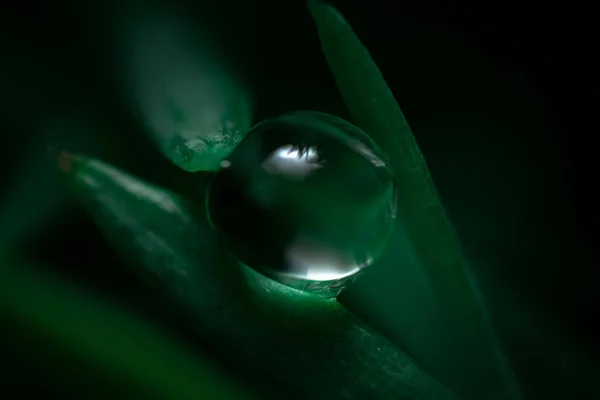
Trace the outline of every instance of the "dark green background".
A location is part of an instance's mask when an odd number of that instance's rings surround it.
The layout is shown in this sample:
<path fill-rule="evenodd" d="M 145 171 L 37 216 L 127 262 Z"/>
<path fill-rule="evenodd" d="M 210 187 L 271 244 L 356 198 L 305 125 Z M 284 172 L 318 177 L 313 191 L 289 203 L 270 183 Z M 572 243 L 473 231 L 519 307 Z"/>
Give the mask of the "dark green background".
<path fill-rule="evenodd" d="M 587 381 L 572 366 L 579 350 L 594 358 L 598 355 L 596 319 L 598 303 L 594 264 L 585 225 L 592 226 L 593 203 L 582 182 L 587 176 L 587 128 L 575 103 L 585 100 L 574 92 L 585 83 L 585 72 L 577 66 L 580 55 L 573 45 L 582 41 L 568 25 L 576 22 L 567 10 L 512 2 L 477 3 L 463 0 L 450 5 L 432 1 L 395 3 L 378 0 L 335 2 L 377 62 L 414 131 L 440 193 L 481 282 L 500 335 L 528 398 L 577 398 L 588 390 Z M 102 10 L 110 12 L 111 3 L 45 2 L 12 2 L 0 13 L 2 62 L 0 66 L 2 137 L 0 164 L 0 199 L 4 241 L 83 284 L 90 290 L 104 292 L 163 324 L 186 341 L 193 335 L 185 322 L 123 267 L 90 219 L 62 190 L 45 153 L 47 143 L 87 153 L 122 167 L 150 181 L 181 191 L 193 193 L 193 179 L 166 162 L 145 136 L 124 98 L 111 57 L 111 23 Z M 302 1 L 231 2 L 170 2 L 172 7 L 187 7 L 187 12 L 197 18 L 199 30 L 223 41 L 224 53 L 252 84 L 256 121 L 285 111 L 311 109 L 348 117 L 319 47 L 315 29 Z M 3 357 L 1 380 L 44 382 L 44 362 L 38 363 L 38 350 L 20 350 L 15 333 L 9 330 L 5 350 L 12 349 L 13 357 Z"/>

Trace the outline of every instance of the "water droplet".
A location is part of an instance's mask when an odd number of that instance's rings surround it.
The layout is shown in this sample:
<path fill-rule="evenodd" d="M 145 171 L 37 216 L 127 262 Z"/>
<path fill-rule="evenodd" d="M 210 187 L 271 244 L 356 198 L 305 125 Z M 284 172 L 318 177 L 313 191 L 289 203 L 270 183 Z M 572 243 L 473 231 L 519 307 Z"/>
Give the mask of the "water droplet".
<path fill-rule="evenodd" d="M 339 118 L 326 114 L 306 111 L 290 113 L 263 121 L 254 127 L 246 137 L 221 165 L 228 166 L 217 173 L 208 193 L 208 213 L 214 228 L 228 243 L 232 252 L 244 263 L 258 271 L 286 285 L 305 290 L 322 291 L 327 296 L 334 296 L 343 288 L 342 284 L 377 259 L 385 246 L 393 225 L 396 204 L 394 180 L 385 156 L 375 143 L 357 127 Z"/>

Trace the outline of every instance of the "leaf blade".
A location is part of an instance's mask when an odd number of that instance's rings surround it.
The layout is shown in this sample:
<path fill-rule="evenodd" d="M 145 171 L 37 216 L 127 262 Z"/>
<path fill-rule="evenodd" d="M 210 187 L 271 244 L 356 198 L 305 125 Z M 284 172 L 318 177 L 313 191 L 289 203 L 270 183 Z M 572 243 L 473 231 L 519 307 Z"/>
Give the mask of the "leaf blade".
<path fill-rule="evenodd" d="M 518 399 L 520 395 L 515 378 L 499 345 L 458 240 L 440 199 L 419 146 L 401 110 L 378 68 L 368 52 L 345 19 L 334 7 L 316 0 L 308 0 L 308 6 L 316 26 L 322 48 L 343 99 L 356 123 L 375 140 L 390 157 L 390 161 L 395 173 L 399 193 L 398 200 L 399 223 L 406 232 L 412 248 L 433 289 L 433 295 L 438 305 L 447 316 L 446 324 L 459 321 L 453 348 L 446 344 L 446 350 L 456 357 L 463 354 L 475 369 L 489 369 L 484 374 L 492 390 L 484 396 L 497 396 Z M 418 333 L 410 336 L 407 350 L 430 371 L 467 398 L 481 396 L 474 387 L 470 374 L 460 377 L 452 363 L 446 363 L 439 354 L 423 350 L 422 339 Z M 436 331 L 433 335 L 442 344 L 446 339 L 444 331 L 439 331 L 439 322 L 432 319 L 418 319 L 419 330 Z M 467 345 L 458 341 L 467 336 L 473 341 Z"/>
<path fill-rule="evenodd" d="M 220 248 L 207 221 L 203 205 L 194 205 L 175 195 L 143 182 L 97 160 L 75 161 L 69 175 L 76 194 L 101 228 L 126 257 L 136 261 L 141 273 L 150 276 L 168 292 L 179 306 L 190 312 L 204 340 L 219 353 L 228 364 L 238 368 L 238 372 L 245 382 L 253 382 L 264 395 L 275 394 L 275 398 L 376 398 L 423 399 L 455 399 L 454 395 L 424 371 L 390 342 L 372 330 L 337 303 L 285 287 L 247 268 L 240 268 Z"/>
<path fill-rule="evenodd" d="M 154 143 L 168 160 L 188 172 L 218 170 L 221 162 L 245 136 L 252 122 L 253 107 L 250 88 L 238 67 L 245 60 L 233 60 L 236 56 L 247 51 L 246 40 L 241 34 L 241 43 L 235 44 L 227 43 L 227 25 L 213 22 L 225 18 L 218 15 L 229 5 L 210 2 L 195 10 L 176 3 L 164 4 L 129 4 L 124 7 L 98 2 L 93 17 L 100 22 L 93 35 L 105 42 L 106 56 L 119 79 L 118 91 Z M 227 23 L 241 30 L 245 28 L 249 20 L 228 13 Z M 110 26 L 110 33 L 105 32 Z"/>

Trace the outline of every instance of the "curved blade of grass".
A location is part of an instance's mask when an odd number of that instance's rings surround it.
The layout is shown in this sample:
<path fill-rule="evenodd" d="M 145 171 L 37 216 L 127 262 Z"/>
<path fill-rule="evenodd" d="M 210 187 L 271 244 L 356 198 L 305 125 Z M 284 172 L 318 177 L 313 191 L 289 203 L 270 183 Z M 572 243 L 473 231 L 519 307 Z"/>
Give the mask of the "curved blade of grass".
<path fill-rule="evenodd" d="M 61 163 L 77 196 L 121 254 L 173 297 L 177 305 L 189 313 L 203 342 L 218 352 L 220 357 L 237 372 L 242 380 L 253 386 L 267 398 L 356 399 L 456 399 L 451 393 L 390 342 L 375 332 L 335 301 L 327 300 L 285 287 L 245 267 L 241 267 L 220 249 L 207 220 L 203 204 L 193 204 L 178 196 L 139 180 L 97 160 L 66 156 L 62 154 Z"/>
<path fill-rule="evenodd" d="M 447 218 L 419 147 L 396 101 L 376 65 L 343 16 L 332 6 L 313 0 L 308 0 L 309 8 L 315 22 L 323 51 L 345 102 L 356 123 L 372 137 L 389 156 L 396 175 L 398 191 L 398 209 L 400 222 L 407 235 L 418 262 L 424 270 L 432 290 L 436 305 L 441 311 L 430 318 L 420 316 L 412 327 L 413 333 L 405 333 L 402 341 L 408 352 L 445 383 L 467 398 L 520 398 L 516 382 L 494 335 L 453 228 Z M 444 354 L 426 350 L 436 346 L 435 342 L 444 343 Z M 469 367 L 464 369 L 447 360 L 460 359 Z M 486 394 L 475 389 L 483 381 Z M 412 307 L 428 309 L 431 305 L 413 304 Z M 422 332 L 427 332 L 426 338 L 435 343 L 425 344 Z M 462 371 L 470 371 L 478 374 L 477 378 Z M 382 322 L 374 325 L 386 325 Z"/>
<path fill-rule="evenodd" d="M 229 60 L 222 54 L 230 54 L 225 49 L 233 46 L 221 43 L 221 34 L 210 31 L 206 26 L 215 26 L 214 21 L 209 21 L 214 4 L 202 5 L 204 15 L 188 15 L 185 10 L 175 3 L 158 5 L 145 3 L 114 6 L 109 1 L 107 6 L 103 2 L 95 16 L 100 23 L 95 34 L 107 43 L 108 52 L 106 58 L 118 60 L 115 67 L 120 78 L 120 89 L 152 139 L 167 158 L 186 171 L 215 170 L 219 168 L 220 161 L 228 155 L 249 130 L 252 116 L 252 104 L 248 86 L 243 81 Z M 239 25 L 237 17 L 230 17 L 225 23 Z"/>
<path fill-rule="evenodd" d="M 64 382 L 53 382 L 71 392 L 75 389 L 94 391 L 78 394 L 83 398 L 105 398 L 114 394 L 115 387 L 124 390 L 134 398 L 158 398 L 181 399 L 197 398 L 242 399 L 249 398 L 237 384 L 228 380 L 210 365 L 194 358 L 187 349 L 170 341 L 165 334 L 136 316 L 103 300 L 78 291 L 75 287 L 32 268 L 19 260 L 7 259 L 0 253 L 0 320 L 3 327 L 16 331 L 27 331 L 31 354 L 23 354 L 23 357 L 32 357 L 31 364 L 47 362 L 42 369 L 53 379 L 64 379 Z M 34 349 L 42 342 L 46 347 L 39 353 Z M 43 355 L 51 349 L 51 360 L 45 360 Z"/>

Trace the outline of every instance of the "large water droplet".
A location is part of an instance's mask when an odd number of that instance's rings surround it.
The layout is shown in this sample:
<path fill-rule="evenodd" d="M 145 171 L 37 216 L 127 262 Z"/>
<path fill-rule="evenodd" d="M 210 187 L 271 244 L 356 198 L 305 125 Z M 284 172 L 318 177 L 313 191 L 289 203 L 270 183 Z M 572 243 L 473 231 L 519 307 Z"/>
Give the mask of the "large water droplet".
<path fill-rule="evenodd" d="M 318 292 L 326 296 L 335 296 L 351 276 L 374 262 L 384 248 L 393 225 L 396 204 L 394 181 L 385 156 L 374 142 L 357 127 L 339 118 L 326 114 L 308 111 L 291 113 L 263 121 L 254 127 L 246 137 L 221 165 L 208 193 L 208 214 L 214 227 L 228 243 L 232 251 L 243 263 L 280 282 L 298 289 Z"/>

